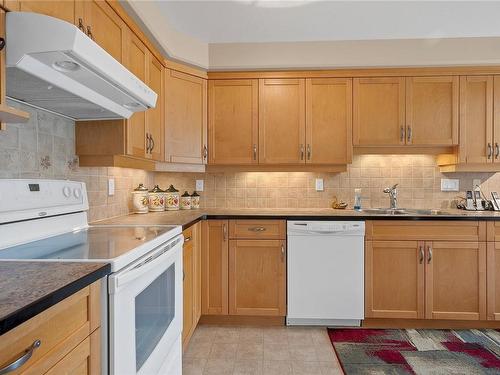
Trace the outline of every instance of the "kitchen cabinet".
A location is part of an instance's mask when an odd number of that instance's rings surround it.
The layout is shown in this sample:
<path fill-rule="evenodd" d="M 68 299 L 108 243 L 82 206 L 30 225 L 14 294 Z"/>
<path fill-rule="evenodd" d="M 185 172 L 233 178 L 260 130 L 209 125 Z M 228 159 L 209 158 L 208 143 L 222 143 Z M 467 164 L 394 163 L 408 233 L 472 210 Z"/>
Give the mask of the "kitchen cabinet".
<path fill-rule="evenodd" d="M 9 10 L 14 11 L 31 12 L 43 14 L 67 21 L 71 23 L 75 23 L 75 1 L 62 1 L 18 0 L 6 0 L 5 5 Z"/>
<path fill-rule="evenodd" d="M 356 146 L 397 146 L 405 144 L 405 79 L 402 77 L 380 77 L 378 78 L 355 78 L 353 81 L 353 144 Z"/>
<path fill-rule="evenodd" d="M 427 146 L 449 146 L 458 145 L 458 119 L 459 115 L 458 111 L 459 101 L 459 78 L 456 76 L 435 76 L 431 77 L 406 77 L 406 143 L 410 145 Z"/>
<path fill-rule="evenodd" d="M 425 318 L 430 319 L 484 320 L 486 320 L 486 242 L 457 242 L 433 241 L 424 243 L 426 247 L 425 272 L 425 294 L 426 298 L 425 305 Z"/>
<path fill-rule="evenodd" d="M 464 76 L 460 78 L 460 135 L 459 162 L 464 163 L 488 163 L 494 160 L 493 124 L 493 76 Z"/>
<path fill-rule="evenodd" d="M 204 220 L 202 224 L 202 314 L 207 315 L 228 315 L 228 244 L 228 220 Z"/>
<path fill-rule="evenodd" d="M 106 1 L 100 0 L 89 0 L 85 1 L 76 1 L 75 18 L 75 24 L 91 38 L 119 62 L 123 62 L 127 39 L 126 36 L 128 28 L 124 21 L 119 17 Z M 62 3 L 58 1 L 54 3 Z"/>
<path fill-rule="evenodd" d="M 352 160 L 352 78 L 328 78 L 326 79 L 306 79 L 306 164 L 349 164 Z"/>
<path fill-rule="evenodd" d="M 366 241 L 365 248 L 365 314 L 367 318 L 400 318 L 411 319 L 424 318 L 424 244 L 420 241 Z"/>
<path fill-rule="evenodd" d="M 259 164 L 305 164 L 305 79 L 264 79 L 259 81 Z"/>
<path fill-rule="evenodd" d="M 166 135 L 166 162 L 183 163 L 203 164 L 207 162 L 208 155 L 207 144 L 207 82 L 205 79 L 173 70 L 167 68 L 165 86 L 166 125 L 165 129 Z"/>
<path fill-rule="evenodd" d="M 500 241 L 498 242 L 488 242 L 487 247 L 487 320 L 500 320 Z"/>
<path fill-rule="evenodd" d="M 232 164 L 241 165 L 258 164 L 258 79 L 250 80 L 209 80 L 208 85 L 208 99 L 209 103 L 208 120 L 209 148 L 209 164 L 228 165 Z"/>
<path fill-rule="evenodd" d="M 160 161 L 164 160 L 165 119 L 164 106 L 164 68 L 160 61 L 158 60 L 148 51 L 147 55 L 148 59 L 146 78 L 146 84 L 157 93 L 158 97 L 155 108 L 148 109 L 145 113 L 146 135 L 149 139 L 149 143 L 146 141 L 146 158 Z"/>
<path fill-rule="evenodd" d="M 197 223 L 183 231 L 184 240 L 183 255 L 183 329 L 182 333 L 183 347 L 185 350 L 201 316 L 201 252 L 200 223 Z"/>
<path fill-rule="evenodd" d="M 31 358 L 15 373 L 52 374 L 70 373 L 87 374 L 97 374 L 101 372 L 100 327 L 100 281 L 84 288 L 67 298 L 6 333 L 0 337 L 0 368 L 6 366 L 25 352 L 36 340 L 40 340 L 41 345 L 33 351 Z"/>
<path fill-rule="evenodd" d="M 229 315 L 253 315 L 282 316 L 286 315 L 286 281 L 285 277 L 286 271 L 286 240 L 262 240 L 229 240 Z"/>

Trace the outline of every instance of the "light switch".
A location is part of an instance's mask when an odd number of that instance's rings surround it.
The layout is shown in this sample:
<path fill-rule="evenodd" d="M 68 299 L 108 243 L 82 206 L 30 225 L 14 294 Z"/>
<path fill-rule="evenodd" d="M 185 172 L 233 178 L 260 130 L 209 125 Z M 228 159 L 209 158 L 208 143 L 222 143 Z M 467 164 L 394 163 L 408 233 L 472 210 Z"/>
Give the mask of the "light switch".
<path fill-rule="evenodd" d="M 197 192 L 201 192 L 204 191 L 204 180 L 196 180 L 196 185 L 195 189 Z"/>
<path fill-rule="evenodd" d="M 115 182 L 114 178 L 109 178 L 108 181 L 108 196 L 114 196 L 115 194 Z"/>
<path fill-rule="evenodd" d="M 315 187 L 316 191 L 323 191 L 324 189 L 323 179 L 319 178 L 318 177 L 315 181 Z"/>
<path fill-rule="evenodd" d="M 441 179 L 441 191 L 459 191 L 459 179 Z"/>

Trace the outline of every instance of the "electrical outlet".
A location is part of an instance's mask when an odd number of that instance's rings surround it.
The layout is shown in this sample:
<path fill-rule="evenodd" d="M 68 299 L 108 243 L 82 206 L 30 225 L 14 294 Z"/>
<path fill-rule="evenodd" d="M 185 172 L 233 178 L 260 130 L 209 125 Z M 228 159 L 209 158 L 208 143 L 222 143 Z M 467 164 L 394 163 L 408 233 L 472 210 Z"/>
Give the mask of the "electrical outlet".
<path fill-rule="evenodd" d="M 319 178 L 318 177 L 315 181 L 315 187 L 316 191 L 322 191 L 324 190 L 324 186 L 323 179 Z"/>
<path fill-rule="evenodd" d="M 480 186 L 481 184 L 481 179 L 473 179 L 472 188 L 474 190 L 476 190 L 476 186 Z"/>
<path fill-rule="evenodd" d="M 108 196 L 114 196 L 115 194 L 115 182 L 114 178 L 109 178 L 108 181 Z"/>
<path fill-rule="evenodd" d="M 458 192 L 459 190 L 459 179 L 441 179 L 441 191 L 454 191 Z"/>
<path fill-rule="evenodd" d="M 200 192 L 204 191 L 204 180 L 196 180 L 196 186 L 195 190 L 198 192 Z"/>

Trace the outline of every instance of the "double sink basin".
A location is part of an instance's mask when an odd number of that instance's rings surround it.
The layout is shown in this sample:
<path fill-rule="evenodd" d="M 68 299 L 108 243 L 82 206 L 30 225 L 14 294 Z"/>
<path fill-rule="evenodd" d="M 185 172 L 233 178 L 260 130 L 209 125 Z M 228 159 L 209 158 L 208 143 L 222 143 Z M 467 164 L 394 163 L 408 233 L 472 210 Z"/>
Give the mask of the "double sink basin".
<path fill-rule="evenodd" d="M 391 215 L 400 216 L 409 215 L 407 216 L 416 215 L 429 215 L 434 216 L 445 215 L 449 215 L 449 213 L 445 211 L 438 210 L 424 209 L 412 209 L 398 208 L 394 209 L 388 208 L 372 208 L 368 209 L 363 209 L 360 211 L 367 214 L 380 215 Z"/>

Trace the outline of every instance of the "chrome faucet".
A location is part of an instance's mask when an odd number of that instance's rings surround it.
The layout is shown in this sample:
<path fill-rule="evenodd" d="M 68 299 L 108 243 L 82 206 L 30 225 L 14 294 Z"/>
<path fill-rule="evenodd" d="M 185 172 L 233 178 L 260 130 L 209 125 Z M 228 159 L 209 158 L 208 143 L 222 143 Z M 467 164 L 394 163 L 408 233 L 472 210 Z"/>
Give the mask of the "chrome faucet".
<path fill-rule="evenodd" d="M 386 188 L 382 191 L 385 193 L 389 194 L 390 200 L 390 208 L 393 209 L 397 209 L 397 188 L 398 184 L 396 184 L 390 188 Z"/>

